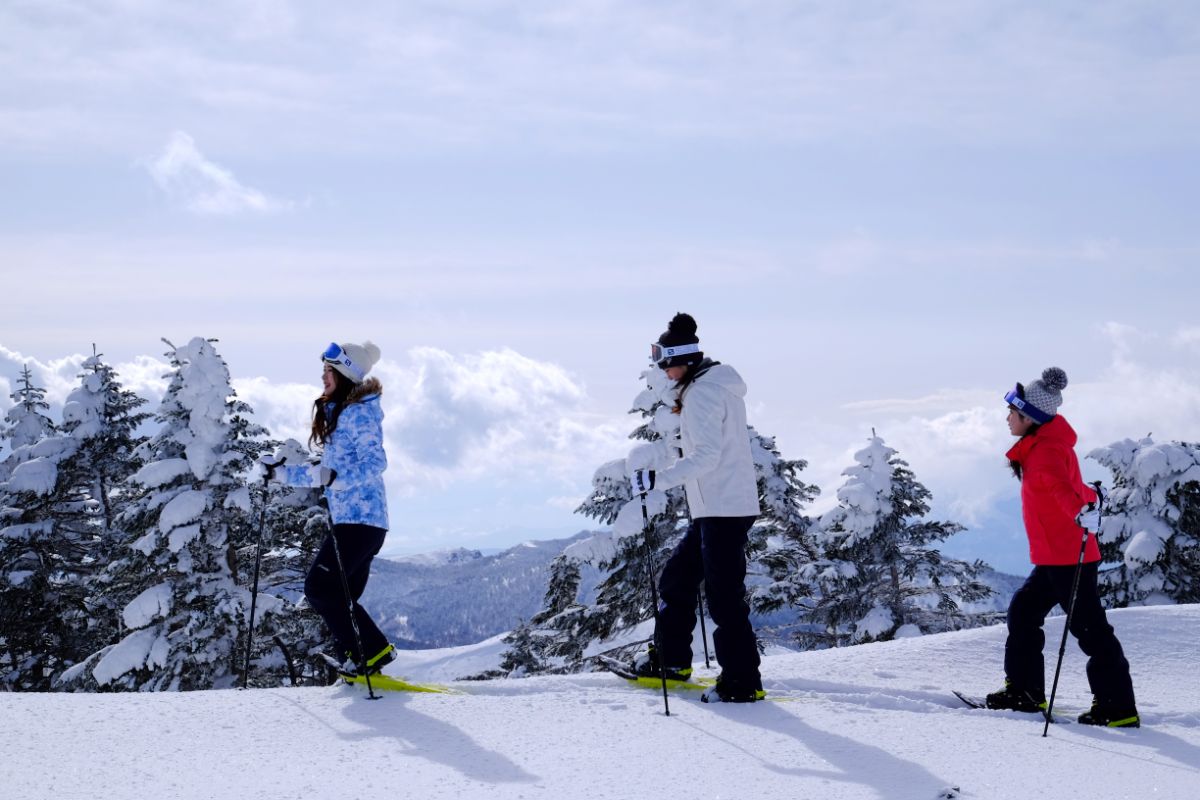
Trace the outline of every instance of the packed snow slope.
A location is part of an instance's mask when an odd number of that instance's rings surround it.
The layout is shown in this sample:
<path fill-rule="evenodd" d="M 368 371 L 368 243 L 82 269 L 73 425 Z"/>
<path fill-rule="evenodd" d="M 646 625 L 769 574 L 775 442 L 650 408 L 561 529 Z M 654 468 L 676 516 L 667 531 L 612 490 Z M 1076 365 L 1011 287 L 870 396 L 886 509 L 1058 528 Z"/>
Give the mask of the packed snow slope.
<path fill-rule="evenodd" d="M 1071 724 L 1054 725 L 1045 739 L 1037 716 L 965 709 L 949 694 L 952 687 L 979 694 L 1000 686 L 1004 629 L 998 627 L 820 652 L 771 654 L 763 662 L 765 682 L 776 702 L 706 706 L 689 694 L 671 696 L 671 717 L 664 717 L 661 694 L 630 686 L 606 673 L 454 684 L 461 695 L 393 694 L 371 702 L 360 687 L 141 694 L 0 694 L 0 796 L 9 800 L 100 798 L 342 799 L 403 798 L 576 798 L 626 800 L 699 800 L 703 798 L 1160 798 L 1192 800 L 1200 795 L 1199 605 L 1122 610 L 1110 615 L 1130 658 L 1145 728 L 1112 731 Z M 493 664 L 499 645 L 495 639 L 474 648 L 406 653 L 394 673 L 433 681 Z M 1058 706 L 1071 716 L 1089 705 L 1082 656 L 1072 642 L 1068 645 Z M 1048 621 L 1047 670 L 1051 674 L 1062 619 Z"/>

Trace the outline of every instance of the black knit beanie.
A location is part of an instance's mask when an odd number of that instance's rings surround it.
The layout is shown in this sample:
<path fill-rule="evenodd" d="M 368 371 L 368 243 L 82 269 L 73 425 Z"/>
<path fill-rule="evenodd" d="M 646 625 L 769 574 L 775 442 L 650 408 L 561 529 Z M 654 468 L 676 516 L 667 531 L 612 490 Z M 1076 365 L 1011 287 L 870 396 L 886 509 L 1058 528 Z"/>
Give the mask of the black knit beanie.
<path fill-rule="evenodd" d="M 656 364 L 663 369 L 670 367 L 700 364 L 704 357 L 703 352 L 697 347 L 685 347 L 689 345 L 699 345 L 699 340 L 696 335 L 697 323 L 689 314 L 680 312 L 675 315 L 670 322 L 667 330 L 658 338 L 658 344 L 662 349 L 661 355 Z M 674 352 L 677 347 L 691 352 L 678 353 Z"/>

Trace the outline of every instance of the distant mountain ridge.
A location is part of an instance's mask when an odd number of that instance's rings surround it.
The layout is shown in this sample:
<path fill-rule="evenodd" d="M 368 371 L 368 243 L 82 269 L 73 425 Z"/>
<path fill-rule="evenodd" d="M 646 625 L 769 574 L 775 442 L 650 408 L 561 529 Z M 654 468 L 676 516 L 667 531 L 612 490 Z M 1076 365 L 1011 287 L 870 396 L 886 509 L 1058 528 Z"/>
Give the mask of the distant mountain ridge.
<path fill-rule="evenodd" d="M 485 555 L 478 550 L 460 548 L 392 559 L 376 558 L 363 602 L 398 649 L 430 649 L 472 644 L 510 630 L 540 610 L 548 583 L 550 562 L 569 545 L 594 534 L 589 530 L 568 538 L 526 542 L 493 555 Z M 584 570 L 582 589 L 589 592 L 597 580 L 595 570 Z"/>

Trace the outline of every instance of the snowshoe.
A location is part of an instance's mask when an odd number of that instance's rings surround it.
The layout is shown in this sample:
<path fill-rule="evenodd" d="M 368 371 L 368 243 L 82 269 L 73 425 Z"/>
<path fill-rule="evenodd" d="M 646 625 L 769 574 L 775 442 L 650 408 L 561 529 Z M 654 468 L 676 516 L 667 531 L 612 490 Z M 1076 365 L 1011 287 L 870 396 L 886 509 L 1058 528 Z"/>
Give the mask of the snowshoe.
<path fill-rule="evenodd" d="M 1008 710 L 1029 713 L 1042 713 L 1048 708 L 1043 689 L 1018 689 L 1006 680 L 1005 687 L 1001 690 L 987 695 L 985 701 L 986 708 L 997 710 Z"/>
<path fill-rule="evenodd" d="M 715 685 L 701 694 L 701 701 L 707 703 L 727 702 L 732 703 L 747 703 L 765 699 L 767 694 L 762 690 L 761 678 L 750 681 L 734 680 L 726 679 L 723 674 L 718 676 Z"/>
<path fill-rule="evenodd" d="M 630 667 L 635 676 L 639 678 L 646 678 L 661 679 L 662 673 L 655 648 L 651 645 L 647 650 L 635 657 Z M 691 666 L 666 666 L 665 676 L 668 681 L 690 682 L 693 670 Z"/>
<path fill-rule="evenodd" d="M 1121 727 L 1140 728 L 1140 719 L 1136 708 L 1131 707 L 1121 708 L 1094 701 L 1090 710 L 1077 717 L 1080 724 L 1117 728 Z"/>

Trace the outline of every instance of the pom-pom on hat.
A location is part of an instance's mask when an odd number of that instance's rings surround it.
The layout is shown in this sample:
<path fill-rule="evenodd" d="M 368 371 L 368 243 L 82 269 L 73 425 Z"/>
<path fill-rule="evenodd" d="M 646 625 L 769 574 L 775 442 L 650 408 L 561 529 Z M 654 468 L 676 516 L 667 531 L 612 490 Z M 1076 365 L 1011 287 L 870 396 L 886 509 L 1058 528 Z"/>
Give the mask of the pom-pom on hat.
<path fill-rule="evenodd" d="M 322 355 L 323 362 L 328 364 L 356 384 L 362 383 L 370 370 L 379 360 L 381 353 L 380 348 L 372 342 L 367 341 L 361 344 L 349 343 L 331 343 Z"/>
<path fill-rule="evenodd" d="M 704 359 L 704 354 L 699 348 L 699 341 L 696 335 L 697 323 L 689 314 L 679 312 L 671 320 L 666 331 L 659 337 L 656 344 L 652 346 L 652 357 L 660 368 L 699 364 Z"/>
<path fill-rule="evenodd" d="M 1063 401 L 1062 392 L 1068 384 L 1068 377 L 1064 370 L 1058 367 L 1051 367 L 1044 370 L 1040 379 L 1033 381 L 1026 387 L 1018 383 L 1014 389 L 1005 396 L 1005 400 L 1021 413 L 1038 423 L 1045 424 L 1055 416 Z"/>

